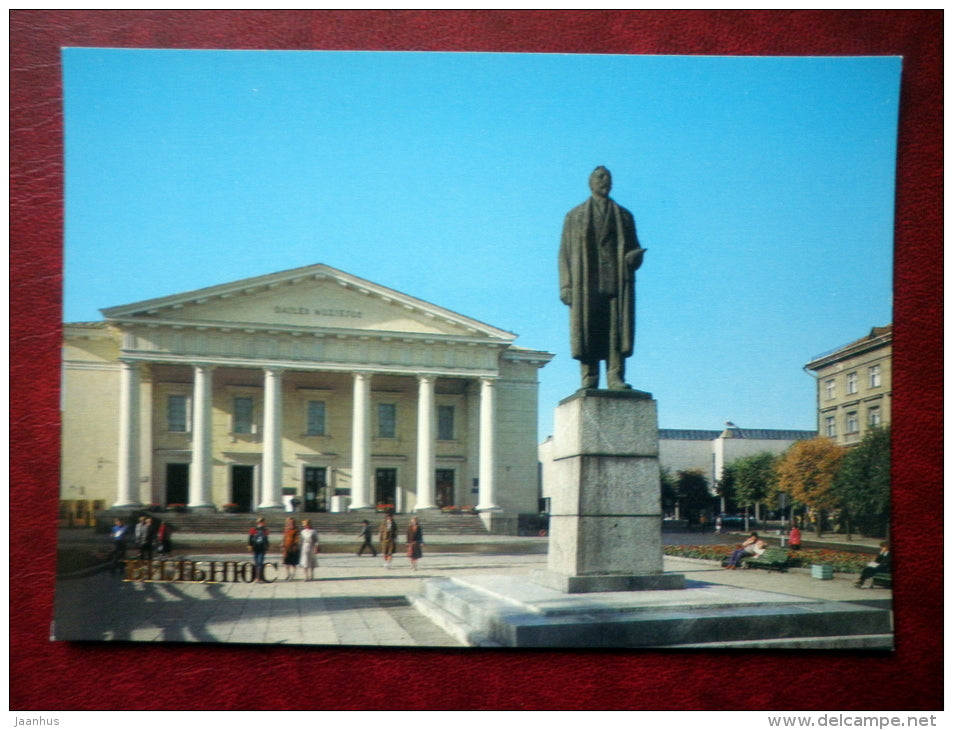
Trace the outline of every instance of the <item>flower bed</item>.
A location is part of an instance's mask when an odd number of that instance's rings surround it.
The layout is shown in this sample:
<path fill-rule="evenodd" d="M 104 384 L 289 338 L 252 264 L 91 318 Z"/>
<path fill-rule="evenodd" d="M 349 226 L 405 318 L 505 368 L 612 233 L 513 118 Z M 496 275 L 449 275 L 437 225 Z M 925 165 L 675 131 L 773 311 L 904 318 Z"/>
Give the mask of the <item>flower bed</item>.
<path fill-rule="evenodd" d="M 789 567 L 797 567 L 808 568 L 813 565 L 831 565 L 835 572 L 852 573 L 860 573 L 863 568 L 872 559 L 870 555 L 825 549 L 805 549 L 798 551 L 788 551 Z M 670 556 L 720 561 L 729 555 L 736 547 L 729 545 L 668 545 L 663 547 L 663 553 Z"/>

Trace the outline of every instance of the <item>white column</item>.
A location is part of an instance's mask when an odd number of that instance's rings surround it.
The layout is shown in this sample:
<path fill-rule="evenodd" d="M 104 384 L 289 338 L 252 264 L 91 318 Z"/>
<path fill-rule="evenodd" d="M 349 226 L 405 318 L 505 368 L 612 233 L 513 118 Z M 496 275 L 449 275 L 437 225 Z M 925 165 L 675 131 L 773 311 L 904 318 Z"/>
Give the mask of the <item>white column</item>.
<path fill-rule="evenodd" d="M 282 372 L 274 368 L 266 368 L 264 376 L 264 410 L 262 444 L 262 495 L 259 510 L 283 509 L 282 490 Z"/>
<path fill-rule="evenodd" d="M 120 361 L 120 401 L 118 451 L 118 472 L 117 499 L 113 506 L 121 508 L 139 506 L 139 391 L 140 381 L 138 364 L 134 362 Z"/>
<path fill-rule="evenodd" d="M 364 509 L 372 506 L 369 502 L 369 465 L 370 443 L 370 396 L 371 374 L 358 372 L 354 374 L 353 397 L 352 452 L 351 497 L 351 509 Z"/>
<path fill-rule="evenodd" d="M 189 508 L 203 510 L 214 509 L 211 498 L 212 466 L 212 403 L 212 381 L 213 367 L 208 365 L 194 365 L 194 381 L 192 411 L 192 459 L 190 469 L 189 496 Z"/>
<path fill-rule="evenodd" d="M 478 510 L 487 510 L 500 509 L 495 501 L 494 471 L 495 467 L 494 459 L 495 403 L 495 380 L 488 378 L 481 378 L 479 425 L 479 499 Z"/>
<path fill-rule="evenodd" d="M 435 488 L 434 433 L 433 421 L 434 417 L 434 378 L 429 376 L 418 376 L 418 412 L 417 435 L 417 477 L 416 510 L 435 509 Z"/>

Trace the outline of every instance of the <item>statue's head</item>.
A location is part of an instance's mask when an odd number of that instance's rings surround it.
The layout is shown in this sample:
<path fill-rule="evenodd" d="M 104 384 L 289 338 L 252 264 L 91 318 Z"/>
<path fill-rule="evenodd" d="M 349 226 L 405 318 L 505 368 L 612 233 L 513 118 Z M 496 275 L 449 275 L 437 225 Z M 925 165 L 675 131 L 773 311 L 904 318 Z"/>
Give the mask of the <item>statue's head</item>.
<path fill-rule="evenodd" d="M 598 166 L 591 174 L 589 180 L 590 189 L 594 196 L 606 198 L 611 190 L 612 182 L 611 172 L 605 166 Z"/>

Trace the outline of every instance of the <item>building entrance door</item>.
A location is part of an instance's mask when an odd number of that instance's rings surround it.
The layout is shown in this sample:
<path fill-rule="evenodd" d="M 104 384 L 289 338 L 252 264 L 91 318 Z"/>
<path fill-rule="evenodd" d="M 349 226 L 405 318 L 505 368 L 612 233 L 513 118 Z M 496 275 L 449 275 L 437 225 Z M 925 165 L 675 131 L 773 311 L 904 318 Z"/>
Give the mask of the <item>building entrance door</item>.
<path fill-rule="evenodd" d="M 397 468 L 377 468 L 375 471 L 375 492 L 377 505 L 383 504 L 396 505 Z"/>
<path fill-rule="evenodd" d="M 189 498 L 189 479 L 190 465 L 187 463 L 168 463 L 166 466 L 166 505 L 173 504 L 188 504 Z"/>
<path fill-rule="evenodd" d="M 327 467 L 304 467 L 304 512 L 328 512 Z"/>
<path fill-rule="evenodd" d="M 450 469 L 437 469 L 435 473 L 435 498 L 437 507 L 441 508 L 455 505 L 454 500 L 454 470 Z"/>
<path fill-rule="evenodd" d="M 237 505 L 238 512 L 250 512 L 253 510 L 254 492 L 254 466 L 248 465 L 231 465 L 231 502 Z"/>

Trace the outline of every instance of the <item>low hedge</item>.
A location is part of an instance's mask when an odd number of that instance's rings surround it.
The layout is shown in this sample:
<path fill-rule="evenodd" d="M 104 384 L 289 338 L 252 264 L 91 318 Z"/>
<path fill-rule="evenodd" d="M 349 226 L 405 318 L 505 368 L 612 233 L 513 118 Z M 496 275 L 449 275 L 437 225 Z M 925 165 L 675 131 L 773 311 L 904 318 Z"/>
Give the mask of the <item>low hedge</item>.
<path fill-rule="evenodd" d="M 824 564 L 831 565 L 835 572 L 850 573 L 860 573 L 871 559 L 869 555 L 826 549 L 804 549 L 797 551 L 788 551 L 789 567 L 807 567 Z M 664 554 L 669 556 L 721 561 L 731 553 L 736 547 L 728 545 L 666 545 L 663 550 Z"/>

